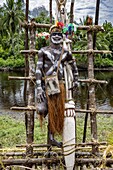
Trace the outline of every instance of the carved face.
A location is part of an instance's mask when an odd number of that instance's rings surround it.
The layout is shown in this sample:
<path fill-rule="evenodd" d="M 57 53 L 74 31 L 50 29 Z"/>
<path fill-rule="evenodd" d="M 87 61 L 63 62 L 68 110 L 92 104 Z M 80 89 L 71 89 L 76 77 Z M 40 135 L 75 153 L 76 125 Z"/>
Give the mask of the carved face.
<path fill-rule="evenodd" d="M 50 39 L 52 43 L 57 45 L 63 42 L 63 36 L 61 32 L 53 32 L 52 34 L 51 32 Z"/>
<path fill-rule="evenodd" d="M 65 7 L 66 6 L 62 5 L 61 4 L 60 9 L 61 14 L 63 14 L 63 16 L 65 11 Z"/>

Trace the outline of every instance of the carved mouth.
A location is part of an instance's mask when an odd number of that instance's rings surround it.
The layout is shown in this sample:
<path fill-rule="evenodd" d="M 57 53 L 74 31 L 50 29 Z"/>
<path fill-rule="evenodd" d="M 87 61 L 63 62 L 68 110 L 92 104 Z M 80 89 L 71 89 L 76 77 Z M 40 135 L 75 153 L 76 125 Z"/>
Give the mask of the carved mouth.
<path fill-rule="evenodd" d="M 61 40 L 61 38 L 59 37 L 53 37 L 53 39 L 57 41 Z"/>

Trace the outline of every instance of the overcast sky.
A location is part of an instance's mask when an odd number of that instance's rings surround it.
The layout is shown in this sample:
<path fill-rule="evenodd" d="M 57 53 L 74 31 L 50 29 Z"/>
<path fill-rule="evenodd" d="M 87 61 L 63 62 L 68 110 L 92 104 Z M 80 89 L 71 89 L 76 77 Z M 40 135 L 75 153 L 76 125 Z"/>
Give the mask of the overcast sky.
<path fill-rule="evenodd" d="M 75 0 L 75 5 L 74 16 L 76 21 L 79 21 L 79 18 L 82 18 L 86 16 L 87 14 L 93 17 L 93 19 L 94 21 L 95 13 L 96 0 Z M 109 20 L 108 21 L 113 23 L 113 0 L 100 0 L 100 13 L 99 22 L 100 24 L 104 22 L 105 20 Z M 49 12 L 49 0 L 29 0 L 29 8 L 32 9 L 36 7 L 38 7 L 44 5 Z M 67 0 L 67 13 L 69 10 L 69 8 L 71 0 Z M 53 11 L 55 11 L 55 0 L 53 0 Z M 5 0 L 0 0 L 0 5 L 2 5 Z"/>

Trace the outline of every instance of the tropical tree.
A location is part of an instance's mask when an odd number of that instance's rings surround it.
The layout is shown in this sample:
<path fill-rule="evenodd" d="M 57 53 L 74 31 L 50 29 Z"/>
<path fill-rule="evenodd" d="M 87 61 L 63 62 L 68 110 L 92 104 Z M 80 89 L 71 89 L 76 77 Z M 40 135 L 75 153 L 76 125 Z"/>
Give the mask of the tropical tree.
<path fill-rule="evenodd" d="M 108 50 L 113 51 L 113 27 L 111 23 L 108 23 L 107 20 L 104 24 L 103 22 L 103 27 L 105 31 L 103 32 L 98 32 L 97 35 L 96 40 L 96 44 L 95 49 L 100 50 Z M 73 40 L 73 49 L 76 50 L 86 50 L 87 48 L 87 34 L 85 30 L 81 31 L 77 30 L 75 34 L 75 36 Z M 111 54 L 102 54 L 104 55 L 99 55 L 96 57 L 95 58 L 95 65 L 98 66 L 113 66 L 113 55 Z M 78 61 L 78 63 L 83 63 L 84 66 L 84 62 L 85 64 L 87 59 L 86 55 L 77 55 Z M 80 19 L 80 24 L 78 25 L 85 25 L 86 21 L 86 20 L 84 17 L 82 21 L 82 19 Z"/>
<path fill-rule="evenodd" d="M 12 46 L 12 50 L 14 50 L 13 41 L 14 33 L 18 30 L 20 21 L 23 20 L 24 16 L 24 14 L 22 10 L 20 9 L 22 9 L 22 5 L 21 0 L 17 0 L 16 2 L 13 0 L 6 0 L 6 3 L 3 4 L 3 26 L 7 31 L 7 32 L 9 35 L 11 39 L 10 39 Z"/>

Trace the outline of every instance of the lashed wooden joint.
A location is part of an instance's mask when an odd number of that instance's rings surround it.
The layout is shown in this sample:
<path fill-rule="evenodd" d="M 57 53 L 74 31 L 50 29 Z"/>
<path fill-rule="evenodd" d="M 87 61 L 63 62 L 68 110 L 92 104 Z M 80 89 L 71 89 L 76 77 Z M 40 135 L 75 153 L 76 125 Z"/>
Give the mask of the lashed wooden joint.
<path fill-rule="evenodd" d="M 42 24 L 34 22 L 30 23 L 27 23 L 25 20 L 23 23 L 22 21 L 20 25 L 24 28 L 28 27 L 28 28 L 32 27 L 39 28 L 48 28 L 48 29 L 53 25 L 51 24 Z"/>
<path fill-rule="evenodd" d="M 85 30 L 95 32 L 99 32 L 100 31 L 104 32 L 104 28 L 102 26 L 96 25 L 91 26 L 93 25 L 89 26 L 78 26 L 77 29 L 80 30 Z"/>
<path fill-rule="evenodd" d="M 78 79 L 78 82 L 83 83 L 83 82 L 86 83 L 96 83 L 109 84 L 107 83 L 109 82 L 100 80 L 92 79 Z M 33 76 L 25 77 L 20 77 L 12 76 L 8 76 L 8 79 L 11 80 L 36 80 L 36 79 L 35 75 L 33 78 Z"/>
<path fill-rule="evenodd" d="M 92 109 L 87 110 L 85 109 L 79 109 L 75 108 L 75 112 L 78 113 L 92 113 L 92 111 L 99 114 L 113 114 L 113 110 L 100 110 L 96 109 L 92 110 Z M 12 110 L 23 110 L 36 111 L 36 107 L 35 106 L 31 106 L 19 107 L 14 106 L 14 107 L 9 108 Z"/>

